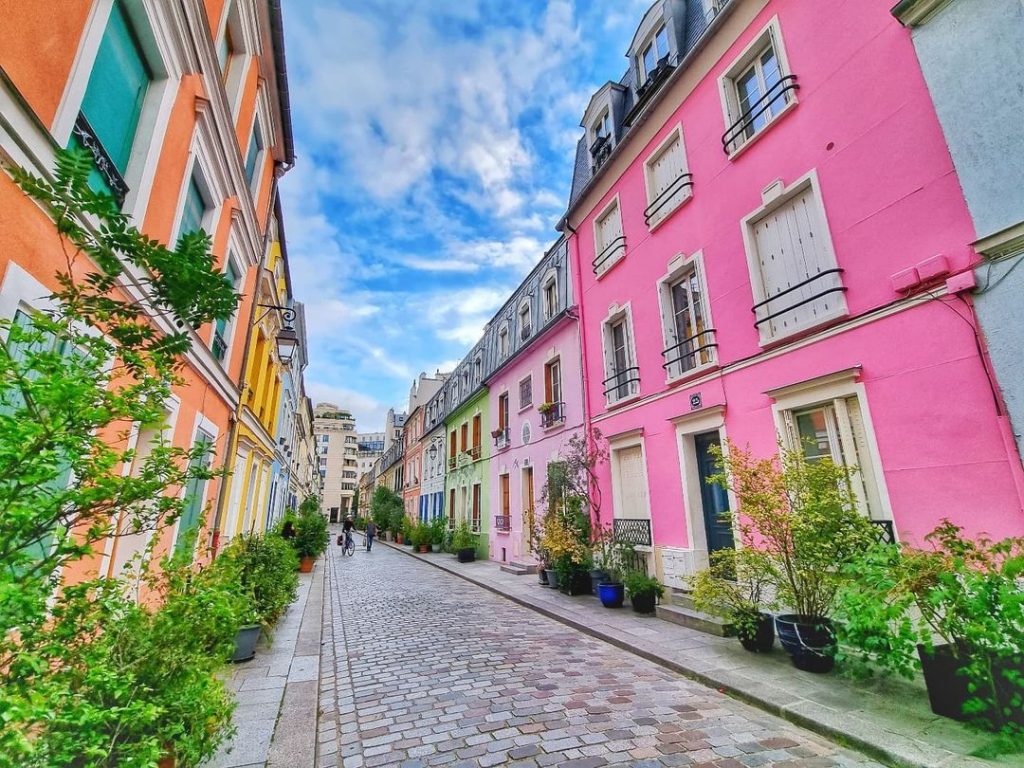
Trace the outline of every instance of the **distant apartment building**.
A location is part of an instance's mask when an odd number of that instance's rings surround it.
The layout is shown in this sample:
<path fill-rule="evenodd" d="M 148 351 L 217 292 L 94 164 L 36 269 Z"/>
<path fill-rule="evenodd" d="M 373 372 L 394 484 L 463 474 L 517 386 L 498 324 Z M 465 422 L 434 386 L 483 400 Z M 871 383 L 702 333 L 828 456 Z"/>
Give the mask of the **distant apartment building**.
<path fill-rule="evenodd" d="M 321 510 L 333 523 L 341 520 L 349 513 L 358 483 L 358 440 L 355 429 L 355 420 L 351 413 L 331 403 L 319 403 L 314 410 L 313 430 L 316 449 L 317 465 L 322 484 Z"/>
<path fill-rule="evenodd" d="M 357 433 L 357 478 L 371 470 L 376 459 L 383 454 L 385 443 L 385 432 L 376 432 L 372 433 Z"/>

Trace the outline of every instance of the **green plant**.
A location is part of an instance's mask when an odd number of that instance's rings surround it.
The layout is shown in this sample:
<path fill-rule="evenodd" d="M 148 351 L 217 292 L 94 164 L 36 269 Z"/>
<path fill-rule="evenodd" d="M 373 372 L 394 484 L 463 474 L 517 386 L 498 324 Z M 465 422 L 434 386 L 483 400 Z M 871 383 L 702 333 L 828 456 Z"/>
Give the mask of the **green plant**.
<path fill-rule="evenodd" d="M 394 530 L 390 528 L 393 518 L 393 510 L 401 510 L 402 506 L 401 498 L 392 490 L 384 486 L 379 486 L 375 489 L 371 502 L 371 516 L 380 531 Z"/>
<path fill-rule="evenodd" d="M 235 564 L 242 593 L 250 599 L 252 613 L 250 623 L 260 623 L 266 626 L 273 624 L 295 598 L 298 581 L 296 573 L 298 562 L 294 548 L 277 534 L 270 533 L 264 536 L 254 535 L 241 535 L 236 537 L 217 560 L 218 564 L 231 561 Z"/>
<path fill-rule="evenodd" d="M 847 563 L 845 572 L 851 581 L 839 592 L 840 638 L 848 658 L 911 678 L 920 667 L 917 652 L 918 644 L 931 654 L 937 638 L 967 665 L 965 672 L 973 696 L 965 713 L 976 716 L 976 724 L 990 730 L 1003 728 L 1011 732 L 1022 729 L 1004 720 L 1013 713 L 996 708 L 996 669 L 1004 659 L 1019 669 L 1024 657 L 1024 538 L 1008 538 L 995 543 L 983 537 L 973 540 L 962 535 L 962 529 L 946 520 L 926 537 L 927 549 L 906 545 L 875 545 Z M 1013 693 L 1008 708 L 1019 712 L 1024 705 L 1024 678 L 1008 670 L 1001 675 Z"/>
<path fill-rule="evenodd" d="M 161 424 L 194 329 L 233 314 L 239 298 L 210 255 L 210 239 L 201 232 L 183 235 L 173 250 L 139 232 L 109 196 L 89 188 L 93 159 L 87 151 L 58 151 L 54 177 L 40 178 L 11 165 L 4 168 L 54 222 L 54 246 L 65 256 L 45 312 L 22 313 L 0 323 L 0 589 L 0 762 L 22 766 L 144 764 L 163 742 L 181 737 L 185 765 L 223 734 L 223 689 L 209 671 L 225 657 L 210 657 L 211 647 L 181 639 L 196 627 L 183 620 L 180 628 L 167 626 L 167 618 L 208 599 L 212 618 L 230 595 L 210 591 L 175 593 L 176 602 L 157 611 L 139 607 L 134 590 L 113 580 L 91 580 L 57 589 L 63 567 L 94 555 L 97 543 L 122 533 L 147 533 L 155 541 L 181 517 L 188 501 L 180 489 L 216 476 L 203 441 L 186 451 L 157 438 L 137 450 L 128 447 L 127 426 Z M 182 521 L 179 541 L 195 543 L 202 518 Z M 148 551 L 138 568 L 151 591 L 156 588 Z M 127 270 L 144 294 L 141 300 L 121 289 Z M 193 729 L 196 718 L 209 715 L 209 740 Z M 195 716 L 175 708 L 186 696 L 195 696 Z M 161 631 L 188 648 L 164 647 Z M 186 619 L 203 622 L 202 613 L 188 610 Z M 154 647 L 167 654 L 157 668 Z M 181 545 L 182 554 L 191 560 L 193 547 Z"/>
<path fill-rule="evenodd" d="M 734 549 L 728 548 L 711 553 L 709 567 L 697 573 L 692 582 L 692 598 L 697 609 L 706 613 L 721 617 L 734 627 L 740 637 L 752 637 L 756 632 L 760 614 L 775 605 L 766 599 L 768 589 L 775 566 L 764 552 L 751 548 Z"/>
<path fill-rule="evenodd" d="M 541 402 L 537 407 L 538 413 L 545 414 L 552 410 L 554 404 L 550 402 Z"/>
<path fill-rule="evenodd" d="M 858 511 L 850 480 L 852 468 L 835 464 L 827 456 L 810 462 L 800 450 L 781 448 L 779 457 L 759 459 L 729 442 L 727 452 L 711 448 L 723 470 L 711 480 L 732 491 L 739 502 L 738 528 L 744 547 L 762 553 L 763 557 L 749 565 L 762 567 L 761 575 L 764 585 L 772 588 L 780 604 L 788 606 L 801 616 L 828 618 L 832 611 L 837 591 L 847 578 L 842 571 L 845 564 L 875 542 L 875 535 L 871 523 Z"/>
<path fill-rule="evenodd" d="M 661 598 L 664 592 L 664 588 L 656 578 L 647 575 L 640 571 L 632 570 L 625 573 L 623 578 L 623 582 L 627 595 L 631 597 L 641 597 L 653 595 L 657 598 Z"/>
<path fill-rule="evenodd" d="M 448 520 L 443 516 L 437 516 L 430 522 L 431 542 L 433 544 L 442 545 L 448 530 Z"/>
<path fill-rule="evenodd" d="M 411 536 L 413 545 L 417 547 L 428 546 L 432 543 L 433 533 L 431 526 L 429 524 L 420 522 L 414 525 Z"/>
<path fill-rule="evenodd" d="M 467 549 L 475 549 L 477 540 L 476 535 L 472 533 L 466 521 L 461 521 L 457 527 L 452 537 L 451 548 L 456 552 Z"/>
<path fill-rule="evenodd" d="M 299 514 L 320 513 L 320 500 L 317 496 L 309 495 L 301 502 L 298 511 Z"/>
<path fill-rule="evenodd" d="M 301 511 L 295 522 L 295 536 L 292 540 L 292 545 L 300 558 L 309 557 L 317 557 L 325 551 L 329 543 L 329 533 L 326 519 L 317 511 L 307 511 Z"/>

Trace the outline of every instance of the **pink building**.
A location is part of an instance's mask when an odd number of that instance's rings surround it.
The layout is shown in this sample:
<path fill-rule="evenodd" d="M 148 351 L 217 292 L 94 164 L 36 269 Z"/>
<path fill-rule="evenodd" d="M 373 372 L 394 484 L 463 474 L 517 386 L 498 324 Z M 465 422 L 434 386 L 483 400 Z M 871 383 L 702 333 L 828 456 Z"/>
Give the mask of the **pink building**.
<path fill-rule="evenodd" d="M 620 526 L 648 545 L 650 565 L 666 583 L 679 588 L 714 548 L 733 546 L 733 532 L 716 519 L 731 499 L 704 480 L 713 468 L 707 448 L 728 438 L 763 455 L 811 439 L 807 451 L 858 467 L 856 482 L 862 508 L 885 535 L 917 541 L 945 516 L 973 533 L 1024 534 L 1022 467 L 997 388 L 988 370 L 971 303 L 972 224 L 907 31 L 888 12 L 893 0 L 830 4 L 828 14 L 806 0 L 658 0 L 645 15 L 628 52 L 629 72 L 596 92 L 585 113 L 571 198 L 565 221 L 580 316 L 586 404 L 593 423 L 608 437 L 611 457 L 601 480 Z"/>
<path fill-rule="evenodd" d="M 499 562 L 529 564 L 535 562 L 529 540 L 529 509 L 542 516 L 541 502 L 549 464 L 560 460 L 572 435 L 582 431 L 584 420 L 580 345 L 565 240 L 561 240 L 552 247 L 490 323 L 485 333 L 488 376 L 485 381 L 488 391 L 492 444 L 489 463 L 489 510 L 492 516 L 489 534 L 489 557 Z"/>

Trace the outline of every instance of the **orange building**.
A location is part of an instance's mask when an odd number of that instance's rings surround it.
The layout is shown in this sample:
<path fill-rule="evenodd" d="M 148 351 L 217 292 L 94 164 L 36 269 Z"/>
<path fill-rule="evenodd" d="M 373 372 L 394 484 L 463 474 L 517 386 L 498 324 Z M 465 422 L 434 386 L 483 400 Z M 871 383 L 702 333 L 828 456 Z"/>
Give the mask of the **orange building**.
<path fill-rule="evenodd" d="M 194 330 L 192 347 L 162 423 L 136 425 L 130 436 L 140 459 L 153 437 L 162 434 L 180 448 L 208 442 L 215 467 L 225 463 L 239 408 L 257 281 L 271 252 L 269 226 L 277 195 L 277 179 L 294 164 L 279 0 L 62 0 L 58 3 L 0 0 L 5 33 L 0 41 L 0 159 L 39 174 L 50 174 L 58 148 L 85 147 L 95 156 L 98 183 L 107 187 L 145 235 L 171 245 L 182 233 L 202 228 L 212 235 L 214 259 L 243 296 L 233 318 Z M 60 243 L 49 217 L 4 173 L 0 173 L 0 318 L 39 309 L 38 302 L 55 288 L 54 274 L 64 266 Z M 223 481 L 213 480 L 187 488 L 187 513 L 157 542 L 157 554 L 184 545 L 186 530 L 213 514 Z M 149 541 L 144 533 L 110 539 L 101 558 L 81 568 L 114 575 Z M 201 552 L 210 541 L 210 520 L 198 539 Z M 124 277 L 126 291 L 138 287 L 139 274 Z M 158 328 L 169 321 L 152 317 Z"/>

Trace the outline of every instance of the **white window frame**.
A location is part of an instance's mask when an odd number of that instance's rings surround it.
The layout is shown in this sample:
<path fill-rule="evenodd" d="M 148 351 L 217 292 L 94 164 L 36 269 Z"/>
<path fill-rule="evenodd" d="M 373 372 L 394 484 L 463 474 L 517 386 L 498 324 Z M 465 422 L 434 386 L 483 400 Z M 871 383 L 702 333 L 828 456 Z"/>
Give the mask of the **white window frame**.
<path fill-rule="evenodd" d="M 772 46 L 779 66 L 780 77 L 784 78 L 792 73 L 783 41 L 778 16 L 774 16 L 733 61 L 719 79 L 719 87 L 725 124 L 727 129 L 740 119 L 742 113 L 737 85 L 737 80 L 757 62 L 760 68 L 759 59 L 767 47 Z M 728 151 L 730 159 L 734 158 L 764 134 L 798 103 L 795 89 L 784 93 L 785 104 L 776 112 L 769 111 L 763 114 L 767 118 L 765 124 L 751 135 L 738 137 L 733 140 Z"/>
<path fill-rule="evenodd" d="M 812 191 L 816 213 L 820 221 L 822 229 L 821 245 L 826 255 L 820 266 L 822 271 L 837 268 L 838 264 L 816 170 L 813 170 L 786 186 L 779 182 L 768 187 L 762 194 L 763 205 L 744 218 L 741 226 L 755 306 L 768 299 L 763 282 L 754 232 L 755 227 L 762 219 L 809 189 Z M 805 332 L 819 325 L 849 315 L 843 291 L 832 294 L 837 309 L 831 316 L 820 318 L 813 322 L 799 325 L 783 333 L 775 334 L 771 332 L 771 323 L 762 323 L 757 327 L 761 346 L 766 346 Z M 837 272 L 836 276 L 842 284 L 842 275 Z"/>
<path fill-rule="evenodd" d="M 622 223 L 622 211 L 618 194 L 615 194 L 594 218 L 593 225 L 594 246 L 594 260 L 611 244 L 603 242 L 601 235 L 601 225 L 610 216 L 617 215 L 619 219 L 619 230 L 622 234 L 622 244 L 614 249 L 607 258 L 592 270 L 598 279 L 609 272 L 613 267 L 625 258 L 626 252 L 626 242 L 624 229 Z"/>
<path fill-rule="evenodd" d="M 670 287 L 692 271 L 696 273 L 705 320 L 706 332 L 705 343 L 715 344 L 716 340 L 707 285 L 702 251 L 698 251 L 688 257 L 681 253 L 668 262 L 668 272 L 658 280 L 657 287 L 664 344 L 663 351 L 681 342 L 676 336 L 673 299 Z M 708 348 L 708 360 L 684 370 L 680 362 L 668 363 L 672 356 L 663 354 L 667 384 L 690 378 L 717 365 L 717 345 Z"/>
<path fill-rule="evenodd" d="M 604 370 L 604 379 L 608 379 L 615 375 L 613 326 L 621 321 L 625 322 L 626 360 L 627 364 L 626 369 L 635 367 L 639 370 L 634 326 L 630 302 L 620 307 L 613 305 L 608 314 L 602 321 L 601 329 Z M 604 392 L 605 406 L 608 408 L 621 405 L 639 398 L 641 393 L 641 380 L 622 385 L 628 388 L 627 394 L 620 397 L 616 396 L 618 385 L 610 392 Z M 602 390 L 609 385 L 602 383 Z M 637 369 L 637 379 L 641 372 Z"/>
<path fill-rule="evenodd" d="M 639 46 L 636 60 L 638 77 L 638 85 L 641 86 L 648 81 L 650 74 L 646 70 L 644 59 L 646 51 L 653 47 L 655 55 L 654 65 L 657 69 L 658 62 L 663 58 L 667 56 L 671 56 L 671 48 L 669 36 L 669 28 L 662 17 L 659 24 L 655 26 L 654 30 L 645 37 L 643 43 Z M 657 37 L 663 30 L 666 37 L 665 42 L 666 52 L 662 55 L 658 55 L 657 44 Z"/>
<path fill-rule="evenodd" d="M 669 147 L 674 141 L 678 140 L 682 160 L 683 174 L 689 174 L 688 160 L 681 123 L 678 123 L 665 137 L 648 156 L 644 163 L 644 171 L 645 189 L 648 209 L 654 205 L 658 195 L 654 188 L 653 167 L 667 151 Z M 669 196 L 668 200 L 656 211 L 651 214 L 648 220 L 648 227 L 652 232 L 693 197 L 692 184 L 683 183 Z"/>
<path fill-rule="evenodd" d="M 517 311 L 517 316 L 519 324 L 520 336 L 520 342 L 524 341 L 533 335 L 532 308 L 528 299 L 524 299 L 520 304 Z"/>
<path fill-rule="evenodd" d="M 227 105 L 233 120 L 237 120 L 242 101 L 243 85 L 247 78 L 249 69 L 262 52 L 255 10 L 251 4 L 237 0 L 228 0 L 221 14 L 221 18 L 215 39 L 215 47 L 219 52 L 219 45 L 230 26 L 233 42 L 238 46 L 228 62 L 228 76 L 225 80 L 219 66 L 219 58 L 214 57 L 218 64 L 217 81 L 224 88 Z"/>
<path fill-rule="evenodd" d="M 497 334 L 497 350 L 499 359 L 505 359 L 509 354 L 511 349 L 510 340 L 509 327 L 507 322 L 501 325 Z"/>
<path fill-rule="evenodd" d="M 517 383 L 518 401 L 518 410 L 520 413 L 532 407 L 534 402 L 534 398 L 532 377 L 532 373 L 531 373 L 519 379 Z M 523 402 L 522 391 L 522 385 L 527 382 L 529 382 L 530 388 L 530 397 L 529 402 Z"/>
<path fill-rule="evenodd" d="M 558 312 L 558 278 L 556 270 L 550 269 L 545 274 L 541 282 L 541 310 L 544 321 L 550 321 Z M 547 301 L 549 289 L 553 289 L 551 294 L 552 298 L 550 309 Z"/>
<path fill-rule="evenodd" d="M 588 145 L 592 146 L 598 139 L 603 138 L 607 140 L 611 140 L 612 129 L 611 128 L 611 116 L 610 105 L 606 105 L 602 110 L 596 119 L 591 125 L 591 139 Z"/>
<path fill-rule="evenodd" d="M 861 367 L 855 367 L 794 384 L 770 390 L 766 394 L 772 399 L 772 410 L 780 442 L 791 449 L 798 449 L 800 444 L 794 443 L 795 423 L 791 429 L 793 413 L 843 402 L 842 407 L 837 407 L 835 415 L 844 458 L 850 455 L 849 449 L 856 445 L 845 412 L 845 399 L 856 397 L 861 412 L 866 444 L 865 449 L 869 455 L 867 480 L 862 479 L 860 471 L 853 473 L 855 491 L 866 483 L 873 484 L 878 499 L 879 509 L 868 510 L 867 500 L 857 493 L 858 508 L 868 519 L 893 521 L 892 508 L 887 488 L 865 386 L 860 380 Z"/>

